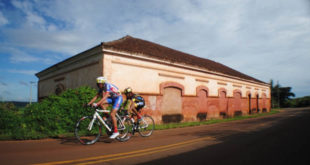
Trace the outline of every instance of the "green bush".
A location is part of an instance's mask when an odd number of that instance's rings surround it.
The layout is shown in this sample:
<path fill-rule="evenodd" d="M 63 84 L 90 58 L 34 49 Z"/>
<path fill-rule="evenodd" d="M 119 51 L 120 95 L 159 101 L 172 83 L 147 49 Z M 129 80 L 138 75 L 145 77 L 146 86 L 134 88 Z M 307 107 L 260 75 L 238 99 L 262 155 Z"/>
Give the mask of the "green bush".
<path fill-rule="evenodd" d="M 5 109 L 1 109 L 0 114 L 0 134 L 3 134 L 11 130 L 15 129 L 16 126 L 20 126 L 19 124 L 21 120 L 20 115 L 17 114 L 17 112 L 11 110 Z"/>
<path fill-rule="evenodd" d="M 0 134 L 13 139 L 35 139 L 47 137 L 56 137 L 62 134 L 65 134 L 69 132 L 74 132 L 74 127 L 77 120 L 86 115 L 89 115 L 93 112 L 87 112 L 83 107 L 96 93 L 95 89 L 88 87 L 82 87 L 75 89 L 69 89 L 64 92 L 60 95 L 52 95 L 45 99 L 39 103 L 35 103 L 26 107 L 23 111 L 23 113 L 15 113 L 12 111 L 2 111 L 0 115 L 1 119 L 0 128 Z"/>
<path fill-rule="evenodd" d="M 297 98 L 289 100 L 287 104 L 290 106 L 288 107 L 309 107 L 310 105 L 310 96 L 304 96 L 306 97 Z"/>

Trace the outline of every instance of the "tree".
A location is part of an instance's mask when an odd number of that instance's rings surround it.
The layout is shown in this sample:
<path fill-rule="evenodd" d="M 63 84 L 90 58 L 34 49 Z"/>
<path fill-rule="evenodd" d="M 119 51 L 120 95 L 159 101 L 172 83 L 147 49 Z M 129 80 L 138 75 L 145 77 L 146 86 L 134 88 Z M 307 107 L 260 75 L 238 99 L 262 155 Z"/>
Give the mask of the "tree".
<path fill-rule="evenodd" d="M 292 91 L 291 93 L 292 88 L 290 87 L 281 87 L 279 83 L 276 83 L 278 84 L 274 86 L 273 84 L 273 80 L 272 79 L 270 83 L 271 87 L 272 105 L 274 107 L 278 107 L 278 108 L 282 107 L 286 107 L 290 106 L 289 100 L 292 99 L 289 97 L 294 97 L 295 95 Z"/>

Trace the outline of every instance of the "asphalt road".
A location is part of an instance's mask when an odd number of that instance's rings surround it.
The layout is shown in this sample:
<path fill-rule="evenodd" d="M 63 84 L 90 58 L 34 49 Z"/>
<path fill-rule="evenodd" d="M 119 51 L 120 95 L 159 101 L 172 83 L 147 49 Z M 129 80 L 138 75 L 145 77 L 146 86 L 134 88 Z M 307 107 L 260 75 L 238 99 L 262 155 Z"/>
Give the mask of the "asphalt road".
<path fill-rule="evenodd" d="M 303 109 L 286 109 L 277 114 L 258 118 L 210 125 L 155 131 L 151 137 L 145 138 L 135 135 L 130 141 L 122 143 L 115 141 L 110 141 L 105 137 L 95 144 L 88 146 L 81 145 L 73 138 L 20 141 L 0 141 L 0 164 L 48 164 L 173 164 L 260 164 L 310 164 L 309 152 L 307 152 L 310 146 L 310 135 L 309 131 L 310 121 L 310 108 Z"/>

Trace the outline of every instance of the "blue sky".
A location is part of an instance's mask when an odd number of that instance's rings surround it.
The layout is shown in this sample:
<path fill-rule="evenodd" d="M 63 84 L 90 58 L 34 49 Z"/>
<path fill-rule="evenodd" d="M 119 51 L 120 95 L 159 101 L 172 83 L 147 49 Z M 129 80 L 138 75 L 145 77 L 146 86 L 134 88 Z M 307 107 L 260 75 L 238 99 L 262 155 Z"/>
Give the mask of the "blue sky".
<path fill-rule="evenodd" d="M 13 0 L 0 0 L 0 100 L 29 101 L 30 85 L 31 81 L 37 82 L 38 80 L 34 74 L 50 66 L 103 42 L 115 40 L 127 35 L 147 40 L 198 56 L 216 61 L 268 83 L 272 78 L 275 82 L 279 81 L 282 86 L 290 86 L 297 97 L 310 95 L 310 64 L 310 0 L 236 0 L 232 1 L 188 0 L 126 0 L 115 0 L 111 1 L 103 0 L 31 0 L 27 1 Z M 32 86 L 33 101 L 36 101 L 37 93 L 36 86 Z"/>

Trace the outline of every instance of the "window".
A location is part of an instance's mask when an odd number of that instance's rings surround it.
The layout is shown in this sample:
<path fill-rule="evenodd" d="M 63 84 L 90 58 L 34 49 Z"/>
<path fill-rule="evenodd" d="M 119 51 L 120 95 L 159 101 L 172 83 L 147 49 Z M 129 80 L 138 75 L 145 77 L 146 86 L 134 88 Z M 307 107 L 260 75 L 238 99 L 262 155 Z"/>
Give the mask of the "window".
<path fill-rule="evenodd" d="M 61 84 L 57 84 L 55 89 L 55 93 L 56 95 L 60 95 L 65 89 L 65 86 L 64 85 L 60 83 Z"/>

